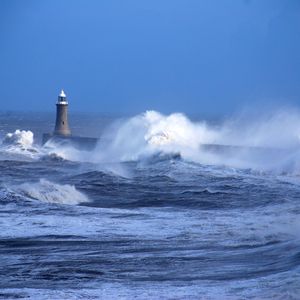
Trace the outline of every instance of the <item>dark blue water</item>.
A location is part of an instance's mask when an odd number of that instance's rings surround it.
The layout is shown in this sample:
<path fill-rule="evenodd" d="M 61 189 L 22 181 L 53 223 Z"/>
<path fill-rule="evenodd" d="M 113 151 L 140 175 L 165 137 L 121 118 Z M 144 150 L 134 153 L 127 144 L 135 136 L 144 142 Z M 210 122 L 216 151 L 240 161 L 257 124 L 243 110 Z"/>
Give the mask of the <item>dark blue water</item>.
<path fill-rule="evenodd" d="M 258 170 L 254 168 L 239 168 L 217 164 L 207 164 L 189 160 L 175 153 L 160 153 L 138 159 L 114 161 L 96 160 L 97 151 L 107 151 L 100 148 L 89 154 L 70 149 L 62 149 L 54 145 L 50 148 L 27 144 L 23 141 L 0 146 L 0 299 L 300 299 L 300 203 L 299 199 L 300 181 L 298 175 Z M 5 133 L 19 128 L 32 130 L 37 138 L 43 132 L 42 121 L 19 115 L 1 117 L 2 140 Z M 78 128 L 84 128 L 85 118 L 81 124 L 78 116 Z M 98 120 L 104 127 L 111 121 Z"/>

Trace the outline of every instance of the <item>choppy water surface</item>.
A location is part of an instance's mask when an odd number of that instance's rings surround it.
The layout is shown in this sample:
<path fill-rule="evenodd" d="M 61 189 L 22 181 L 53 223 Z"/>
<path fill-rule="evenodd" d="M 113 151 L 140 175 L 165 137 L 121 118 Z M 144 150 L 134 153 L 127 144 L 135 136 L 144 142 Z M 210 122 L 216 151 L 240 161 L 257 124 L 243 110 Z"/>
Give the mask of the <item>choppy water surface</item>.
<path fill-rule="evenodd" d="M 297 171 L 297 151 L 293 145 L 286 163 L 269 157 L 254 158 L 248 153 L 230 153 L 231 157 L 197 151 L 198 142 L 186 142 L 181 131 L 175 130 L 173 124 L 181 124 L 190 139 L 218 139 L 214 130 L 195 124 L 192 133 L 178 119 L 169 120 L 152 115 L 144 127 L 145 131 L 136 133 L 134 126 L 145 120 L 140 116 L 112 127 L 108 132 L 114 132 L 109 142 L 101 142 L 97 149 L 90 153 L 54 145 L 38 146 L 29 132 L 15 133 L 5 138 L 6 133 L 20 127 L 20 118 L 24 129 L 31 129 L 36 137 L 43 131 L 29 118 L 1 116 L 3 144 L 0 150 L 0 299 L 234 299 L 299 299 L 300 291 L 300 181 Z M 153 118 L 159 121 L 163 131 L 153 125 Z M 102 135 L 106 141 L 107 135 L 102 131 Z M 267 163 L 259 168 L 262 160 Z"/>

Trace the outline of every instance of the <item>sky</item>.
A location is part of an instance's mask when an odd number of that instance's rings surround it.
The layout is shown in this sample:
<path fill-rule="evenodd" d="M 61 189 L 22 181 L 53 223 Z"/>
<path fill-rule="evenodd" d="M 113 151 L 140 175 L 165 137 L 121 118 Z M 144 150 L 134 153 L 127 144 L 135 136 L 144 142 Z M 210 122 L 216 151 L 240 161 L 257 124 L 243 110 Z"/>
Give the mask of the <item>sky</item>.
<path fill-rule="evenodd" d="M 0 110 L 5 111 L 23 110 L 27 111 L 53 111 L 60 89 L 64 89 L 68 97 L 70 109 L 74 111 L 120 114 L 134 114 L 153 109 L 163 113 L 182 112 L 188 114 L 216 115 L 229 114 L 243 107 L 254 107 L 258 109 L 267 105 L 287 105 L 300 106 L 300 0 L 122 0 L 0 0 Z"/>

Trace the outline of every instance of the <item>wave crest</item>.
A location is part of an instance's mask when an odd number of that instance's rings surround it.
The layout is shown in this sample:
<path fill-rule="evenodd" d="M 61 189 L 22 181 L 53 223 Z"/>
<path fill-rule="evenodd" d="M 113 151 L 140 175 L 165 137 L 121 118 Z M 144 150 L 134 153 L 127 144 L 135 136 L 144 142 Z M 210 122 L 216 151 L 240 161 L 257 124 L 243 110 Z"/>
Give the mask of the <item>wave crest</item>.
<path fill-rule="evenodd" d="M 34 139 L 34 135 L 32 131 L 21 130 L 17 129 L 14 133 L 7 133 L 2 142 L 5 145 L 16 145 L 21 147 L 25 149 L 31 148 L 33 145 Z"/>
<path fill-rule="evenodd" d="M 40 181 L 35 183 L 25 183 L 17 187 L 17 192 L 21 194 L 30 198 L 50 203 L 67 204 L 71 204 L 75 205 L 81 203 L 90 202 L 87 196 L 77 190 L 75 186 L 66 184 L 64 185 L 54 183 L 44 179 L 40 179 Z"/>
<path fill-rule="evenodd" d="M 93 156 L 94 161 L 127 161 L 138 160 L 145 157 L 154 155 L 160 152 L 169 153 L 179 153 L 186 156 L 190 150 L 198 149 L 201 143 L 211 143 L 217 139 L 218 132 L 208 127 L 205 122 L 198 123 L 194 123 L 181 113 L 176 113 L 166 116 L 155 111 L 148 111 L 125 121 L 116 128 L 110 129 L 109 138 L 103 138 L 111 141 L 107 143 L 100 143 Z"/>
<path fill-rule="evenodd" d="M 181 113 L 176 113 L 168 115 L 164 115 L 155 111 L 149 111 L 126 120 L 109 129 L 96 150 L 89 157 L 90 162 L 111 162 L 136 161 L 155 156 L 159 153 L 164 154 L 176 153 L 185 160 L 203 164 L 227 166 L 237 168 L 248 168 L 279 173 L 289 172 L 294 174 L 299 172 L 300 158 L 300 113 L 282 110 L 278 112 L 272 112 L 253 118 L 246 116 L 229 120 L 214 126 L 210 125 L 203 121 L 199 122 L 194 122 Z"/>
<path fill-rule="evenodd" d="M 227 120 L 214 126 L 210 125 L 203 121 L 199 122 L 194 122 L 181 113 L 176 113 L 165 115 L 155 111 L 148 111 L 128 119 L 114 123 L 102 136 L 96 149 L 92 152 L 75 149 L 71 147 L 49 142 L 42 147 L 33 145 L 33 132 L 20 130 L 7 134 L 3 141 L 4 146 L 0 152 L 6 154 L 19 154 L 23 157 L 36 158 L 46 157 L 50 159 L 62 159 L 82 162 L 99 163 L 112 163 L 128 161 L 137 161 L 159 157 L 165 157 L 175 154 L 185 160 L 202 164 L 224 166 L 243 169 L 248 168 L 263 171 L 269 171 L 277 173 L 286 173 L 299 174 L 300 156 L 300 112 L 281 109 L 277 112 L 271 112 L 253 117 L 245 115 Z"/>

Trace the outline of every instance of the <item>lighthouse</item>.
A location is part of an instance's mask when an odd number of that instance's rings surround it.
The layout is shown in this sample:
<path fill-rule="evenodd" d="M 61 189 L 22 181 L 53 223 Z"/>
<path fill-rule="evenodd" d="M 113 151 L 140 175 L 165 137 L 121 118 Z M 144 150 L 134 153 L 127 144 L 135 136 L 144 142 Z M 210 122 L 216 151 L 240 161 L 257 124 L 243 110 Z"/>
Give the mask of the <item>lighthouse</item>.
<path fill-rule="evenodd" d="M 44 133 L 42 139 L 42 145 L 56 145 L 63 146 L 74 147 L 81 150 L 88 150 L 86 151 L 93 150 L 96 146 L 99 138 L 77 136 L 71 135 L 71 133 L 68 122 L 68 102 L 65 94 L 62 89 L 58 97 L 56 104 L 56 117 L 55 128 L 53 133 Z"/>
<path fill-rule="evenodd" d="M 61 92 L 58 97 L 58 100 L 56 104 L 56 121 L 55 126 L 54 135 L 65 136 L 70 136 L 71 132 L 68 123 L 68 102 L 65 94 L 63 90 L 61 90 Z"/>

